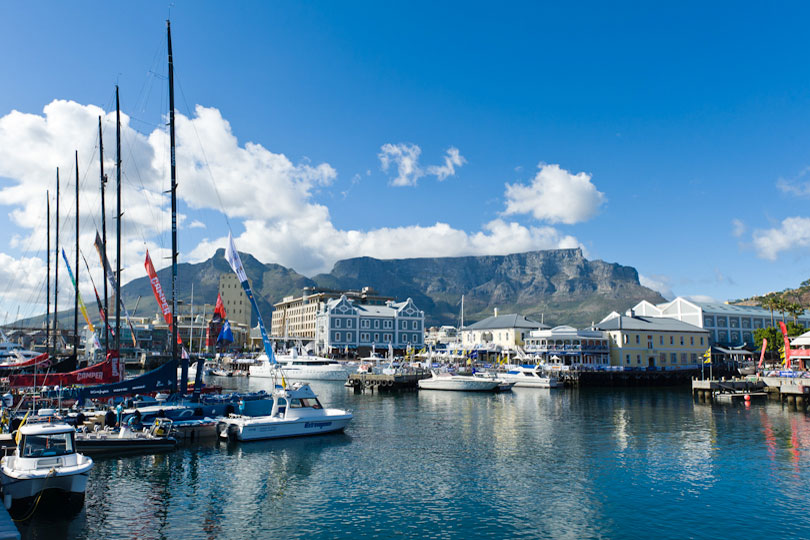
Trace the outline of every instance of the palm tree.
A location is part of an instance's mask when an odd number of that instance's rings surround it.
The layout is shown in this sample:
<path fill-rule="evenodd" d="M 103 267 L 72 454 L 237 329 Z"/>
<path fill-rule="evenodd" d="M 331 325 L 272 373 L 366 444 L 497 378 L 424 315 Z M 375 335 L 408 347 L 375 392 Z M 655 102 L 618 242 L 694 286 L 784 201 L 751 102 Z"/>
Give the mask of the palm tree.
<path fill-rule="evenodd" d="M 782 318 L 782 322 L 786 324 L 786 312 L 788 311 L 790 304 L 784 297 L 780 297 L 777 301 L 777 309 L 781 312 Z"/>
<path fill-rule="evenodd" d="M 775 327 L 774 314 L 774 310 L 777 306 L 777 296 L 773 293 L 771 293 L 761 298 L 760 302 L 760 306 L 764 307 L 769 309 L 771 313 L 771 327 Z"/>
<path fill-rule="evenodd" d="M 794 325 L 798 326 L 798 317 L 804 313 L 804 309 L 802 305 L 797 302 L 792 302 L 794 303 L 789 303 L 787 309 L 793 318 Z"/>

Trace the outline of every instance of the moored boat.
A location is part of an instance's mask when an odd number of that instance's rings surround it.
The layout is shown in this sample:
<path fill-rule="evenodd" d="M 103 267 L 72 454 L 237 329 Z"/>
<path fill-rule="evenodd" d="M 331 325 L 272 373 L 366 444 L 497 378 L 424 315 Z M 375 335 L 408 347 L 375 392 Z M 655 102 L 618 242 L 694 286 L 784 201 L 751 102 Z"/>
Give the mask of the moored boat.
<path fill-rule="evenodd" d="M 309 385 L 297 383 L 288 389 L 278 388 L 273 392 L 273 406 L 269 415 L 259 416 L 229 415 L 220 421 L 217 428 L 222 439 L 246 441 L 312 435 L 343 431 L 353 418 L 351 411 L 324 408 Z"/>
<path fill-rule="evenodd" d="M 0 481 L 2 485 L 4 506 L 13 514 L 25 514 L 33 511 L 42 497 L 52 497 L 71 511 L 77 511 L 83 506 L 88 475 L 93 466 L 93 460 L 77 451 L 75 441 L 75 429 L 66 423 L 34 423 L 20 426 L 17 447 L 12 455 L 4 457 L 0 461 Z"/>
<path fill-rule="evenodd" d="M 548 388 L 553 388 L 562 387 L 563 383 L 557 378 L 553 376 L 545 374 L 539 366 L 532 368 L 520 366 L 501 374 L 501 377 L 507 381 L 513 382 L 515 387 Z"/>
<path fill-rule="evenodd" d="M 478 377 L 471 375 L 459 375 L 433 370 L 431 378 L 418 380 L 418 386 L 420 390 L 437 390 L 460 391 L 496 392 L 501 383 L 499 379 L 484 377 Z"/>
<path fill-rule="evenodd" d="M 285 379 L 290 380 L 308 381 L 315 380 L 345 381 L 349 375 L 349 369 L 337 361 L 328 358 L 306 355 L 299 355 L 294 351 L 288 355 L 275 355 L 276 364 L 269 362 L 266 354 L 259 355 L 259 363 L 250 366 L 249 371 L 251 377 L 270 378 L 280 378 L 279 369 L 283 369 L 283 375 Z"/>

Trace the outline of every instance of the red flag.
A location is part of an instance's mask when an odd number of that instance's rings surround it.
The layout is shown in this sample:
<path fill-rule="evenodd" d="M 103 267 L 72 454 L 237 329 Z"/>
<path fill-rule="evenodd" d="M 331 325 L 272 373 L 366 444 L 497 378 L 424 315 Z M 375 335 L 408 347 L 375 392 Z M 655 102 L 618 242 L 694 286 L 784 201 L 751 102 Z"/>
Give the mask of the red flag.
<path fill-rule="evenodd" d="M 785 358 L 785 364 L 789 369 L 791 365 L 790 358 L 791 353 L 790 348 L 790 344 L 785 323 L 779 320 L 779 325 L 784 338 Z"/>
<path fill-rule="evenodd" d="M 763 366 L 766 348 L 768 343 L 766 338 L 763 338 L 762 348 L 761 353 L 760 360 L 758 364 L 758 368 L 762 368 Z"/>
<path fill-rule="evenodd" d="M 227 318 L 223 302 L 220 294 L 218 294 L 214 312 L 214 321 L 227 319 Z M 219 317 L 219 319 L 216 318 Z"/>
<path fill-rule="evenodd" d="M 145 267 L 151 283 L 153 291 L 159 307 L 162 312 L 169 329 L 169 332 L 172 332 L 172 312 L 168 304 L 164 293 L 153 265 L 147 249 L 145 261 Z M 178 332 L 177 342 L 182 345 L 182 341 Z"/>

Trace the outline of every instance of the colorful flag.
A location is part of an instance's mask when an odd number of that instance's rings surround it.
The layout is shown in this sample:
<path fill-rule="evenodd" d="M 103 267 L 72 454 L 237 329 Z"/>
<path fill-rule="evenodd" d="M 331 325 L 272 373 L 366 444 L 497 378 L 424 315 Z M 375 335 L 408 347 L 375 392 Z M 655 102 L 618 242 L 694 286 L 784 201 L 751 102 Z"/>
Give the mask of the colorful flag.
<path fill-rule="evenodd" d="M 69 277 L 74 287 L 75 292 L 78 302 L 80 310 L 91 332 L 95 332 L 95 328 L 90 320 L 85 306 L 80 295 L 78 285 L 76 281 L 65 252 L 63 247 L 62 251 L 63 259 L 64 260 Z"/>
<path fill-rule="evenodd" d="M 766 348 L 768 343 L 766 338 L 763 338 L 763 340 L 760 358 L 758 365 L 758 368 L 762 368 L 763 366 Z"/>
<path fill-rule="evenodd" d="M 217 323 L 227 319 L 227 317 L 222 299 L 219 293 L 217 299 L 214 312 L 214 316 L 211 322 Z"/>
<path fill-rule="evenodd" d="M 272 345 L 266 331 L 260 311 L 252 292 L 240 258 L 235 246 L 231 233 L 229 232 L 228 244 L 225 251 L 225 257 L 229 264 L 236 274 L 253 308 L 257 315 L 258 323 L 264 346 L 265 352 L 270 363 L 276 363 L 272 349 Z"/>
<path fill-rule="evenodd" d="M 711 348 L 708 348 L 706 352 L 703 355 L 704 359 L 705 359 L 703 363 L 706 364 L 710 364 L 712 363 L 711 352 Z"/>
<path fill-rule="evenodd" d="M 222 326 L 222 328 L 217 339 L 217 344 L 222 342 L 226 342 L 233 343 L 234 339 L 230 324 L 228 320 L 225 320 Z"/>
<path fill-rule="evenodd" d="M 791 355 L 790 344 L 785 323 L 781 321 L 778 322 L 781 331 L 783 335 L 784 343 L 784 361 L 785 365 L 789 368 L 791 364 L 791 360 L 790 359 Z"/>
<path fill-rule="evenodd" d="M 97 230 L 94 244 L 99 255 L 102 266 L 106 269 L 107 278 L 109 283 L 110 283 L 117 300 L 119 302 L 124 313 L 125 319 L 130 328 L 132 342 L 134 347 L 137 347 L 136 334 L 128 312 L 121 297 L 114 274 L 111 268 L 109 261 L 106 256 L 106 249 Z"/>
<path fill-rule="evenodd" d="M 171 308 L 169 306 L 155 270 L 148 251 L 147 249 L 145 260 L 145 267 L 156 299 L 159 307 L 168 326 L 169 332 L 172 333 L 173 325 L 173 321 Z M 177 340 L 178 344 L 182 345 L 182 341 L 178 333 Z"/>

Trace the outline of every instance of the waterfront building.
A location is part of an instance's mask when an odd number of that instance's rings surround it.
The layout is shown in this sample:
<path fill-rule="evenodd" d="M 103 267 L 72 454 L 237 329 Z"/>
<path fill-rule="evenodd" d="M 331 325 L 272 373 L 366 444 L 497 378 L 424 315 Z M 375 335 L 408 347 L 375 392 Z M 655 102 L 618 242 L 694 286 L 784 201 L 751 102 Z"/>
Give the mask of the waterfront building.
<path fill-rule="evenodd" d="M 629 368 L 649 368 L 673 370 L 699 368 L 703 360 L 703 355 L 709 347 L 709 332 L 697 326 L 673 318 L 641 316 L 631 311 L 631 315 L 621 315 L 613 311 L 595 326 L 595 330 L 600 330 L 606 333 L 610 340 L 610 349 L 611 365 Z"/>
<path fill-rule="evenodd" d="M 231 272 L 227 272 L 220 275 L 218 291 L 222 299 L 228 320 L 231 322 L 232 326 L 238 324 L 249 327 L 251 323 L 252 309 L 250 302 L 236 274 Z"/>
<path fill-rule="evenodd" d="M 418 309 L 410 298 L 402 302 L 387 301 L 384 305 L 370 304 L 363 304 L 342 294 L 339 298 L 331 299 L 324 303 L 324 309 L 316 315 L 315 343 L 318 350 L 333 353 L 355 352 L 359 355 L 365 355 L 373 349 L 380 351 L 387 350 L 390 344 L 397 352 L 422 348 L 424 344 L 424 312 Z"/>
<path fill-rule="evenodd" d="M 444 325 L 440 327 L 431 327 L 427 330 L 425 338 L 425 345 L 431 347 L 442 349 L 443 348 L 457 348 L 460 341 L 460 336 L 457 328 L 449 325 Z"/>
<path fill-rule="evenodd" d="M 551 328 L 547 325 L 528 319 L 522 315 L 514 314 L 498 315 L 496 308 L 494 315 L 465 327 L 461 328 L 461 347 L 465 349 L 485 348 L 489 349 L 514 350 L 523 346 L 526 338 L 532 330 Z"/>
<path fill-rule="evenodd" d="M 691 301 L 681 296 L 669 302 L 655 305 L 644 300 L 631 309 L 635 314 L 647 317 L 666 317 L 689 323 L 708 331 L 711 344 L 723 347 L 738 347 L 743 346 L 754 347 L 754 331 L 759 328 L 768 327 L 780 320 L 793 321 L 793 316 L 775 310 L 772 317 L 771 310 L 756 306 L 747 306 L 718 303 Z M 798 317 L 798 322 L 806 327 L 810 326 L 810 313 L 806 312 Z"/>
<path fill-rule="evenodd" d="M 596 329 L 577 329 L 570 326 L 558 326 L 553 328 L 534 330 L 526 337 L 524 349 L 526 353 L 532 356 L 536 362 L 548 365 L 563 365 L 581 369 L 595 369 L 610 366 L 610 339 L 606 333 Z"/>
<path fill-rule="evenodd" d="M 305 287 L 300 297 L 288 296 L 274 305 L 270 329 L 271 335 L 277 338 L 285 336 L 307 340 L 314 340 L 316 336 L 316 320 L 319 313 L 323 311 L 325 305 L 329 300 L 338 299 L 343 296 L 362 305 L 386 305 L 386 302 L 394 301 L 394 298 L 380 295 L 371 287 L 364 287 L 359 291 L 342 291 Z"/>

